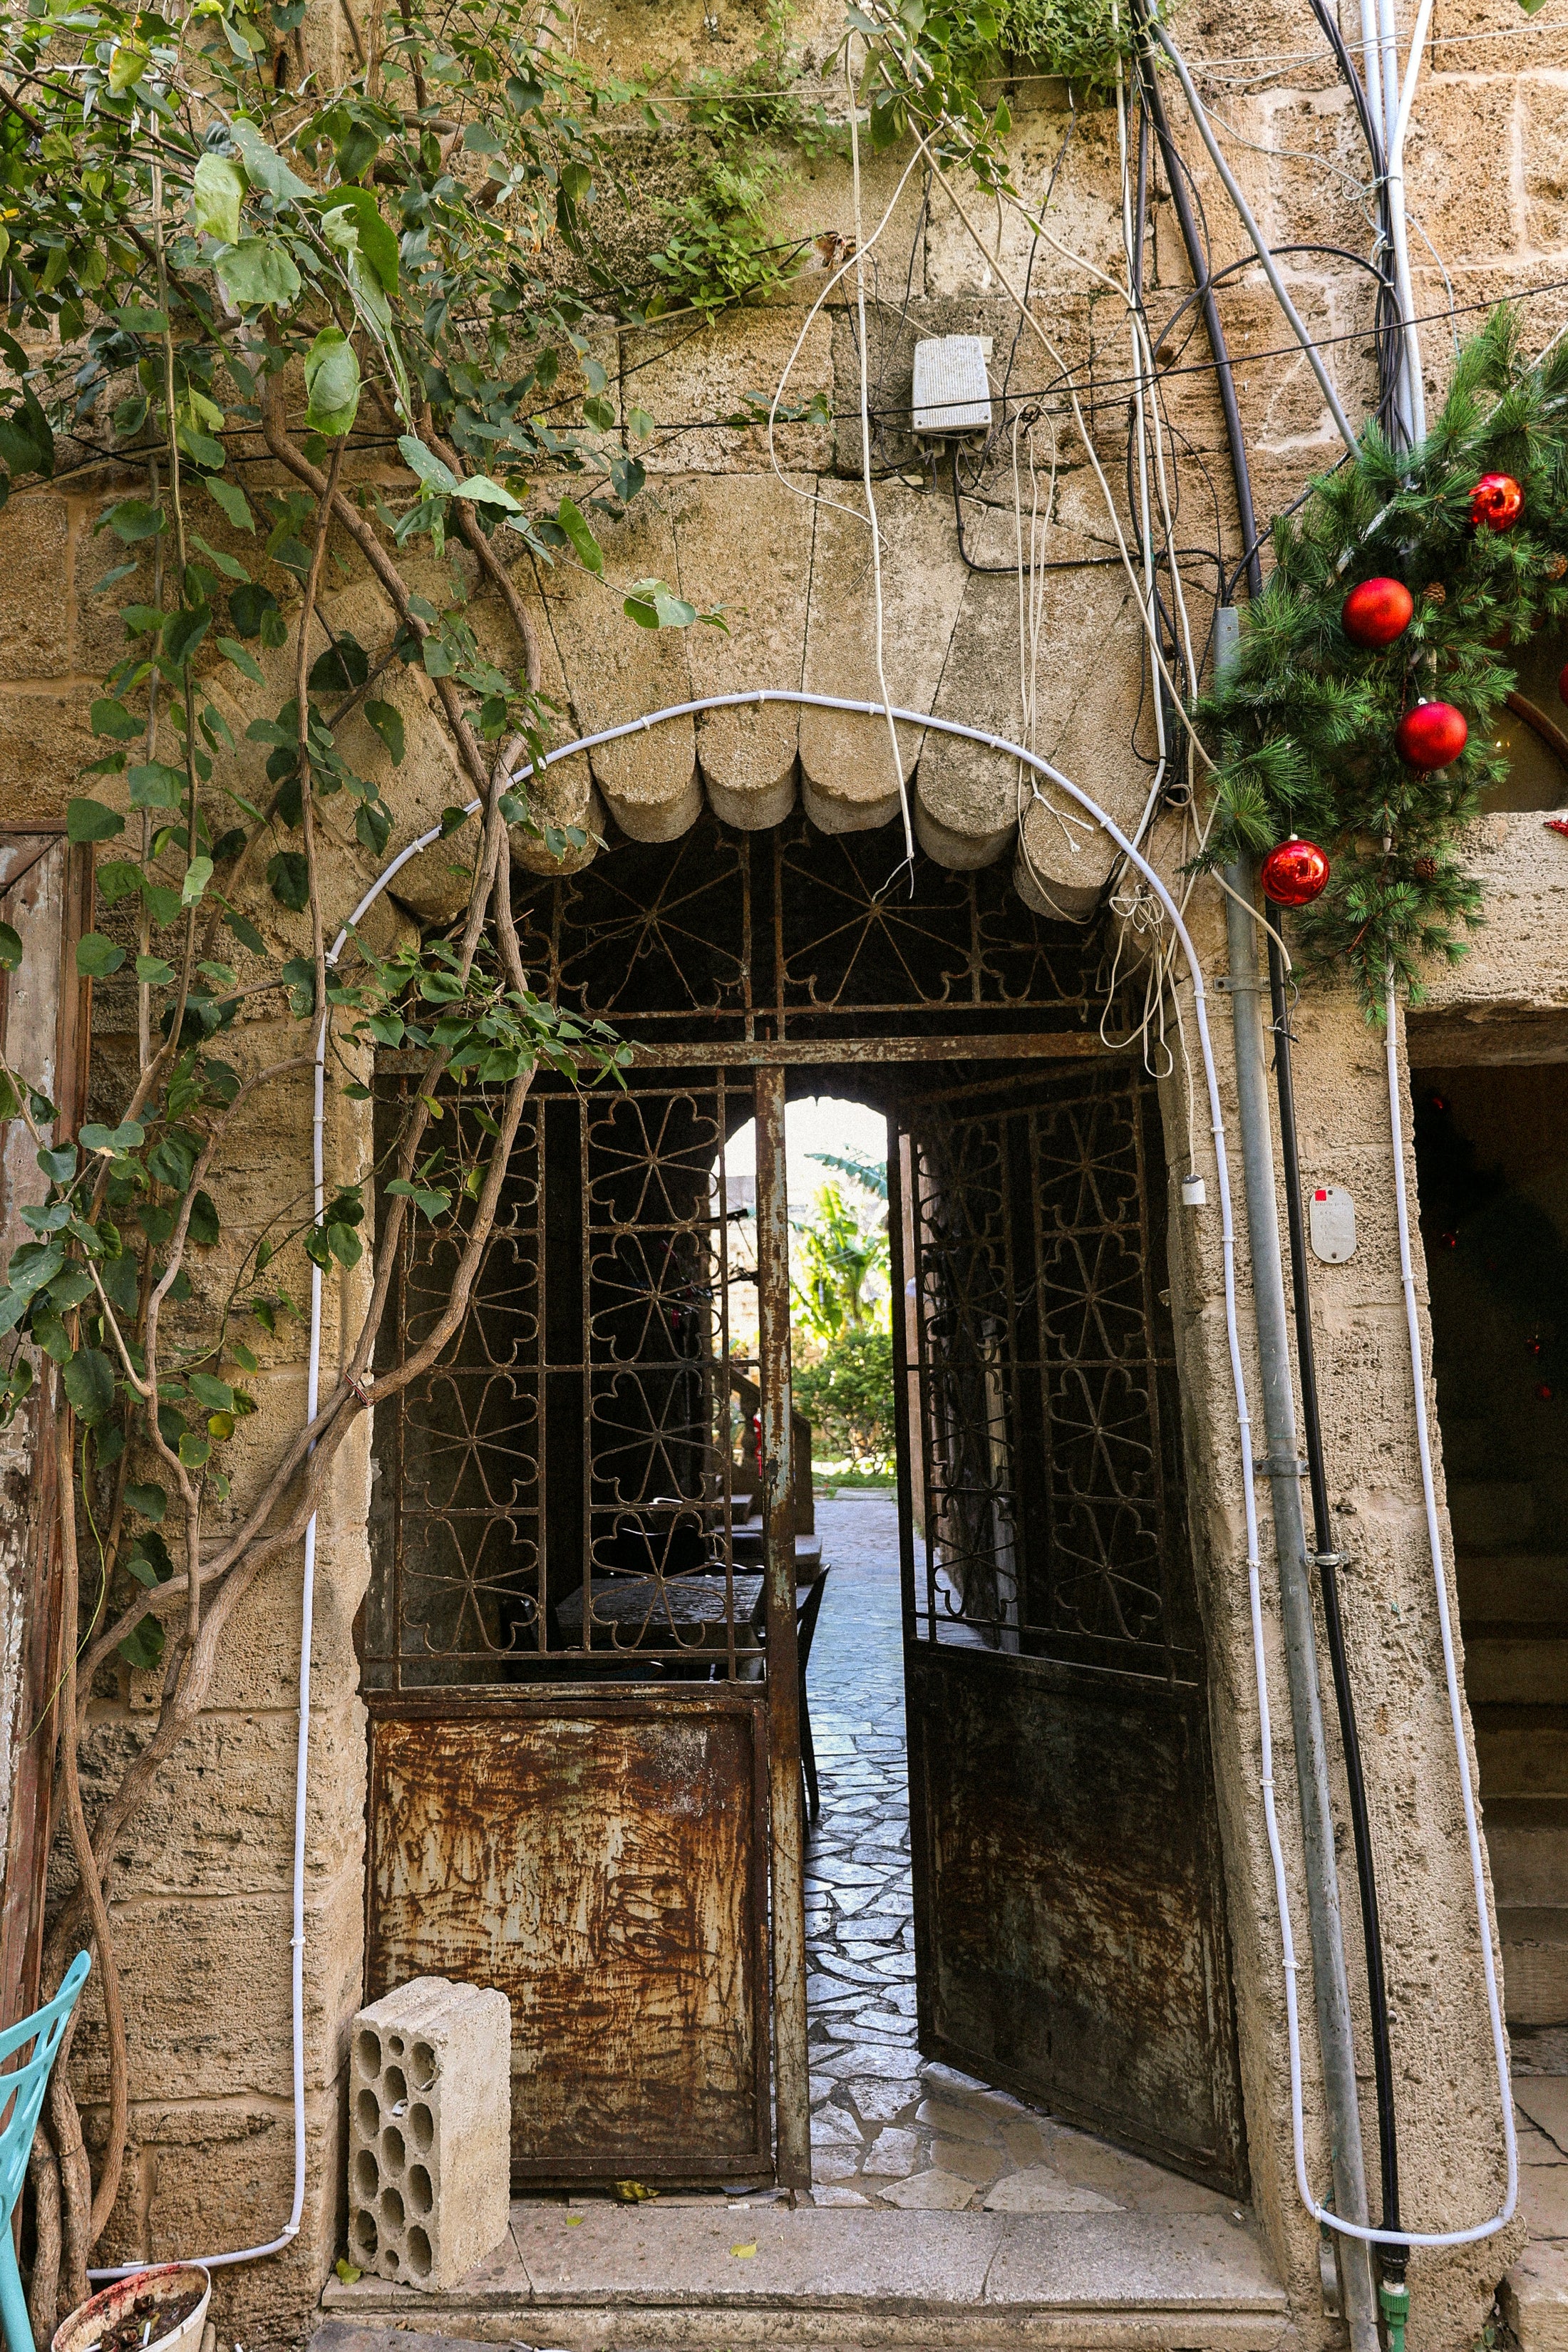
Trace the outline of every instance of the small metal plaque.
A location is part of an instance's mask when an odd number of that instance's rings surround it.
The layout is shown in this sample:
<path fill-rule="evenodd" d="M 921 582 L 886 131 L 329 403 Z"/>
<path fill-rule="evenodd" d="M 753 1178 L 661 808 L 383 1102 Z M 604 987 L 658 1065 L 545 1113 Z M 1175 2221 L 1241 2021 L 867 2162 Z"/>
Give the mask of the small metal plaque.
<path fill-rule="evenodd" d="M 1352 1197 L 1347 1190 L 1337 1186 L 1315 1187 L 1309 1200 L 1309 1239 L 1313 1254 L 1323 1263 L 1341 1264 L 1352 1257 L 1356 1246 L 1355 1215 Z"/>

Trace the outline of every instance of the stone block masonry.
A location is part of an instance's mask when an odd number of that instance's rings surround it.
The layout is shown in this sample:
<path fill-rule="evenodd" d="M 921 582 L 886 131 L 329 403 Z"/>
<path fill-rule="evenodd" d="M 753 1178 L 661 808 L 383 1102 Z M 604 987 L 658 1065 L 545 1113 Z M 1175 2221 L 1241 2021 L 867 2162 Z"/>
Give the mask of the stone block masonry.
<path fill-rule="evenodd" d="M 510 2008 L 503 1992 L 424 1976 L 403 1985 L 355 2016 L 352 2039 L 349 2173 L 349 2241 L 353 2262 L 386 2279 L 436 2291 L 450 2287 L 503 2240 L 509 2219 Z"/>

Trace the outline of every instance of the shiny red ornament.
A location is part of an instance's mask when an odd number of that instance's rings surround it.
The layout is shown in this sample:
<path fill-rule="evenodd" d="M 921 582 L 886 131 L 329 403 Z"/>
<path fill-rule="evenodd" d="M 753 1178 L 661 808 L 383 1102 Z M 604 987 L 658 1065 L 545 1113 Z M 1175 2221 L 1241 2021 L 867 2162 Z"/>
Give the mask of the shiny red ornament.
<path fill-rule="evenodd" d="M 1468 739 L 1468 724 L 1462 713 L 1452 705 L 1436 700 L 1420 702 L 1405 715 L 1397 729 L 1396 744 L 1400 755 L 1406 764 L 1418 770 L 1431 772 L 1446 767 L 1463 751 Z"/>
<path fill-rule="evenodd" d="M 1470 520 L 1475 527 L 1500 532 L 1511 529 L 1523 510 L 1523 491 L 1518 481 L 1508 474 L 1493 473 L 1481 478 L 1471 491 Z"/>
<path fill-rule="evenodd" d="M 1559 694 L 1562 700 L 1568 704 L 1568 665 L 1565 665 L 1560 675 L 1559 681 Z"/>
<path fill-rule="evenodd" d="M 1402 582 L 1390 578 L 1374 578 L 1357 584 L 1345 598 L 1342 614 L 1342 625 L 1351 642 L 1365 649 L 1381 649 L 1394 643 L 1408 625 L 1414 612 L 1414 598 Z"/>
<path fill-rule="evenodd" d="M 1259 874 L 1264 892 L 1270 901 L 1284 908 L 1300 908 L 1311 902 L 1321 893 L 1331 875 L 1330 862 L 1324 852 L 1313 843 L 1294 835 L 1273 848 L 1263 860 Z"/>

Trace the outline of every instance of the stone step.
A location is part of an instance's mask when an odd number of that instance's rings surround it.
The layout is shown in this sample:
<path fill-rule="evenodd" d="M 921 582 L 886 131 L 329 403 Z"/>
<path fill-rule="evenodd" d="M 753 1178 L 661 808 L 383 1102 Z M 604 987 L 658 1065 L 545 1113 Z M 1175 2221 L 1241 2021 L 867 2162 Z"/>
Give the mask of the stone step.
<path fill-rule="evenodd" d="M 1489 1551 L 1528 1547 L 1536 1527 L 1537 1501 L 1534 1485 L 1528 1480 L 1455 1478 L 1448 1482 L 1447 1497 L 1456 1546 L 1461 1551 Z"/>
<path fill-rule="evenodd" d="M 1483 1800 L 1489 1807 L 1496 1801 L 1513 1796 L 1568 1798 L 1568 1725 L 1558 1721 L 1556 1709 L 1515 1708 L 1502 1706 L 1479 1710 L 1480 1720 L 1472 1719 Z"/>
<path fill-rule="evenodd" d="M 1466 1630 L 1464 1675 L 1467 1696 L 1472 1705 L 1562 1706 L 1568 1703 L 1568 1625 L 1558 1622 L 1533 1627 L 1510 1622 L 1501 1625 L 1484 1622 Z"/>
<path fill-rule="evenodd" d="M 1485 1832 L 1496 1902 L 1500 1907 L 1553 1907 L 1568 1900 L 1568 1799 L 1510 1797 L 1483 1801 Z"/>
<path fill-rule="evenodd" d="M 565 2352 L 745 2352 L 785 2345 L 830 2352 L 998 2352 L 1081 2341 L 1115 2352 L 1274 2352 L 1289 2325 L 1287 2298 L 1258 2244 L 1249 2216 L 1138 2213 L 1029 2215 L 731 2206 L 710 2199 L 637 2206 L 533 2200 L 513 2204 L 510 2241 L 457 2287 L 438 2295 L 367 2277 L 352 2285 L 330 2281 L 322 2299 L 330 2316 L 311 2340 L 316 2352 L 426 2352 L 409 2329 L 422 2329 L 446 2352 L 463 2343 L 561 2347 Z"/>
<path fill-rule="evenodd" d="M 1523 1906 L 1499 1902 L 1497 1915 L 1503 1965 L 1505 2014 L 1511 2026 L 1540 2026 L 1568 2022 L 1568 1906 Z"/>
<path fill-rule="evenodd" d="M 1568 1556 L 1531 1552 L 1470 1555 L 1461 1550 L 1456 1559 L 1456 1574 L 1462 1618 L 1468 1643 L 1473 1629 L 1484 1622 L 1510 1621 L 1536 1623 L 1552 1621 L 1568 1623 Z"/>

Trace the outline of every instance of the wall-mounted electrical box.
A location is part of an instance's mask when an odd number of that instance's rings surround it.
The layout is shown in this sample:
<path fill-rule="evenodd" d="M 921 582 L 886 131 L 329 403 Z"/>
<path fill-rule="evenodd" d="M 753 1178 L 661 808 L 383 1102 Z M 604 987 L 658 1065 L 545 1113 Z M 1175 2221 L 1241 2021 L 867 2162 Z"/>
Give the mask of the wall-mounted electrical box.
<path fill-rule="evenodd" d="M 1308 1202 L 1309 1241 L 1314 1255 L 1326 1264 L 1342 1264 L 1352 1256 L 1356 1245 L 1355 1215 L 1352 1197 L 1347 1190 L 1335 1186 L 1314 1187 Z"/>
<path fill-rule="evenodd" d="M 992 420 L 992 402 L 986 364 L 992 351 L 992 338 L 971 335 L 952 335 L 918 341 L 914 352 L 912 404 L 914 434 L 931 437 L 963 437 L 989 431 Z"/>

